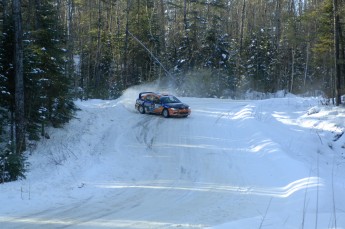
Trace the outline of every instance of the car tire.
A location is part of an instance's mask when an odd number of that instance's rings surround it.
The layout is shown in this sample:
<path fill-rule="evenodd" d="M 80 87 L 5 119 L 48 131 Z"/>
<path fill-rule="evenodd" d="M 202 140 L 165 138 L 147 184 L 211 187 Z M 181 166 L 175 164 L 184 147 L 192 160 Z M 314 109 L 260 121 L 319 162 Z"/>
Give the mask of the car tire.
<path fill-rule="evenodd" d="M 138 108 L 139 113 L 144 114 L 145 112 L 145 110 L 143 106 L 141 104 Z"/>
<path fill-rule="evenodd" d="M 168 118 L 169 117 L 169 113 L 168 109 L 164 109 L 162 112 L 163 117 Z"/>

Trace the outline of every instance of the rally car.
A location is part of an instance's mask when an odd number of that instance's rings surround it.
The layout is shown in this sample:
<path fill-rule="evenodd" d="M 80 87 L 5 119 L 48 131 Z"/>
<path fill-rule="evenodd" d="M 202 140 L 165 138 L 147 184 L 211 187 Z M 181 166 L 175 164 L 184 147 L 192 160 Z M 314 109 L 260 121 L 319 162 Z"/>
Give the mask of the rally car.
<path fill-rule="evenodd" d="M 152 92 L 140 92 L 135 104 L 135 107 L 141 114 L 148 113 L 163 115 L 165 118 L 172 117 L 186 117 L 191 114 L 191 108 L 186 104 L 181 102 L 179 99 L 172 95 L 168 94 L 164 94 Z"/>

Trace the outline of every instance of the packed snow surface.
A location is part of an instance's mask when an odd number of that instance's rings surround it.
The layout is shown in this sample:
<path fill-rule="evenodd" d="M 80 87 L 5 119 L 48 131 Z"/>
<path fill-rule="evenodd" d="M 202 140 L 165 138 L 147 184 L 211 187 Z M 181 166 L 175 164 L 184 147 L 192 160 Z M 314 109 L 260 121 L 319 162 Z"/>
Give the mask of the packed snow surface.
<path fill-rule="evenodd" d="M 226 99 L 179 98 L 191 106 L 192 114 L 186 118 L 166 118 L 156 115 L 140 114 L 133 107 L 140 90 L 133 88 L 126 91 L 122 97 L 114 101 L 92 100 L 75 102 L 80 109 L 73 120 L 62 129 L 49 129 L 50 139 L 42 139 L 27 152 L 30 164 L 27 179 L 0 185 L 0 228 L 7 228 L 157 228 L 260 228 L 264 229 L 301 228 L 345 228 L 345 134 L 345 112 L 344 107 L 322 106 L 319 98 L 304 98 L 293 96 L 254 101 L 248 100 L 241 101 Z"/>

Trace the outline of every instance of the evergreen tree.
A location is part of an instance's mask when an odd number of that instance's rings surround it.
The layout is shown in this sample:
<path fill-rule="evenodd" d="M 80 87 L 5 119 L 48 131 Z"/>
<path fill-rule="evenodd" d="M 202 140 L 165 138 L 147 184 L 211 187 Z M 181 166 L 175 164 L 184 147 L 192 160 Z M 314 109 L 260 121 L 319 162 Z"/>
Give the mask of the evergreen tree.
<path fill-rule="evenodd" d="M 250 83 L 250 89 L 265 92 L 272 91 L 271 87 L 273 86 L 273 70 L 275 51 L 273 44 L 271 43 L 273 40 L 271 37 L 269 32 L 262 28 L 251 36 L 246 38 L 244 44 L 244 54 L 243 58 L 247 61 L 245 66 L 246 70 L 245 74 L 248 79 Z"/>
<path fill-rule="evenodd" d="M 316 85 L 321 85 L 321 87 L 328 96 L 333 97 L 333 88 L 334 82 L 331 76 L 332 74 L 333 62 L 332 53 L 330 52 L 333 48 L 333 37 L 332 8 L 332 1 L 329 0 L 325 1 L 316 8 L 308 12 L 305 16 L 306 20 L 313 21 L 317 25 L 313 31 L 313 44 L 311 50 L 313 54 L 311 61 L 313 78 L 313 83 Z"/>
<path fill-rule="evenodd" d="M 10 181 L 14 181 L 20 178 L 25 178 L 25 172 L 26 164 L 24 155 L 15 153 L 10 149 L 13 148 L 9 145 L 5 145 L 0 153 L 0 183 L 8 182 Z"/>
<path fill-rule="evenodd" d="M 50 123 L 56 128 L 69 121 L 75 108 L 72 100 L 71 91 L 71 79 L 67 77 L 65 70 L 66 58 L 65 40 L 64 30 L 56 21 L 57 12 L 54 7 L 54 1 L 50 0 L 42 0 L 36 5 L 35 26 L 31 31 L 26 33 L 25 57 L 26 75 L 26 90 L 27 112 L 29 123 L 28 128 L 30 139 L 38 139 L 40 135 L 45 136 L 45 126 Z"/>

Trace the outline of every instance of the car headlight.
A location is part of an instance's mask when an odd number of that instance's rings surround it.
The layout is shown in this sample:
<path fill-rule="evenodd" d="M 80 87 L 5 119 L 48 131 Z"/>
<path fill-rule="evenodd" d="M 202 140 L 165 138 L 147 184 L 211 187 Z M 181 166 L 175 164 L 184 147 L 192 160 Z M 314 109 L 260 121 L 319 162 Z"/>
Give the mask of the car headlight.
<path fill-rule="evenodd" d="M 171 110 L 176 111 L 178 109 L 174 108 L 170 108 Z"/>

